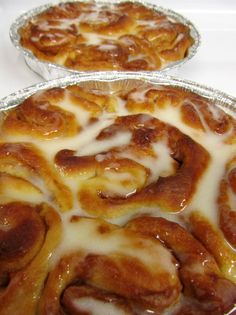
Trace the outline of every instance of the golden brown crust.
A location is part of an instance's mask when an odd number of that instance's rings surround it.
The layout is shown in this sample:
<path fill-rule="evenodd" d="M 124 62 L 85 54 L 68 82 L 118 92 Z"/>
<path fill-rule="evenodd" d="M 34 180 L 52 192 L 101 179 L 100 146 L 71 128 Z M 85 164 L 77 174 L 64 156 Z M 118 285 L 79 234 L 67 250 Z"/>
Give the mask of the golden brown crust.
<path fill-rule="evenodd" d="M 141 217 L 128 222 L 128 227 L 136 231 L 138 231 L 156 238 L 162 241 L 172 250 L 174 254 L 180 262 L 180 278 L 182 283 L 183 283 L 185 295 L 189 296 L 193 299 L 191 308 L 193 309 L 193 314 L 199 314 L 194 310 L 197 303 L 198 309 L 204 313 L 208 312 L 216 314 L 222 314 L 231 310 L 236 300 L 236 295 L 235 284 L 224 278 L 223 274 L 221 274 L 214 259 L 198 240 L 196 239 L 178 224 L 166 220 L 162 218 L 145 217 Z M 210 230 L 205 226 L 205 230 L 201 228 L 201 232 L 197 234 L 202 241 L 201 234 Z M 195 224 L 194 233 L 199 227 L 200 220 Z M 219 246 L 215 248 L 219 251 Z"/>
<path fill-rule="evenodd" d="M 234 199 L 236 192 L 236 167 L 235 163 L 236 159 L 235 157 L 227 163 L 225 170 L 224 176 L 220 184 L 220 189 L 218 198 L 219 212 L 220 227 L 224 234 L 228 242 L 234 247 L 236 247 L 236 215 L 235 208 Z"/>
<path fill-rule="evenodd" d="M 116 120 L 114 124 L 103 130 L 97 137 L 98 141 L 111 138 L 118 132 L 124 131 L 130 131 L 132 135 L 129 145 L 118 148 L 113 147 L 111 151 L 105 154 L 111 154 L 112 161 L 105 159 L 105 163 L 96 162 L 96 156 L 80 157 L 75 157 L 72 152 L 59 152 L 56 157 L 55 163 L 67 172 L 73 168 L 76 172 L 81 173 L 85 171 L 92 174 L 98 173 L 96 178 L 89 180 L 82 185 L 79 191 L 78 196 L 82 206 L 88 213 L 111 217 L 115 216 L 117 211 L 119 215 L 124 212 L 128 212 L 139 204 L 143 206 L 158 206 L 167 211 L 179 211 L 186 206 L 189 202 L 195 190 L 196 185 L 201 175 L 207 167 L 209 159 L 208 153 L 204 149 L 182 134 L 176 129 L 163 123 L 156 119 L 147 116 L 139 115 L 122 116 Z M 136 156 L 146 156 L 154 154 L 151 147 L 158 140 L 162 140 L 167 141 L 172 157 L 177 162 L 176 173 L 165 177 L 159 177 L 157 181 L 147 186 L 145 179 L 136 189 L 136 192 L 128 196 L 119 198 L 119 196 L 110 198 L 102 184 L 103 174 L 108 168 L 112 169 L 111 163 L 117 163 L 116 172 L 123 172 L 122 165 L 124 162 L 131 170 L 136 166 L 128 159 L 122 161 L 118 158 L 120 151 L 129 153 L 133 151 Z M 137 164 L 136 171 L 136 177 L 138 178 L 139 169 Z M 62 159 L 66 154 L 67 158 Z M 99 166 L 100 172 L 98 171 Z"/>
<path fill-rule="evenodd" d="M 141 4 L 129 2 L 109 5 L 100 5 L 93 2 L 86 3 L 80 2 L 73 3 L 65 3 L 54 6 L 44 11 L 25 24 L 19 31 L 21 38 L 21 45 L 26 48 L 32 51 L 37 58 L 60 64 L 72 69 L 85 71 L 90 70 L 158 70 L 172 62 L 184 59 L 188 53 L 189 48 L 193 45 L 193 38 L 191 37 L 189 28 L 183 24 L 173 21 L 166 16 Z"/>
<path fill-rule="evenodd" d="M 105 314 L 122 314 L 133 315 L 151 312 L 155 315 L 162 315 L 168 312 L 172 315 L 223 315 L 232 309 L 236 301 L 236 235 L 235 203 L 236 183 L 235 159 L 236 129 L 235 119 L 221 110 L 210 100 L 182 89 L 141 83 L 136 89 L 132 85 L 116 85 L 116 90 L 111 90 L 112 85 L 105 91 L 77 85 L 40 91 L 30 97 L 17 107 L 7 111 L 1 116 L 0 145 L 0 315 L 26 315 Z M 69 10 L 75 4 L 67 4 L 64 11 L 56 11 L 55 17 L 75 13 Z M 132 15 L 138 17 L 141 13 L 148 19 L 150 11 L 141 12 L 137 6 Z M 128 3 L 121 3 L 121 7 L 125 10 Z M 100 218 L 107 219 L 114 223 L 108 223 Z"/>
<path fill-rule="evenodd" d="M 34 179 L 43 181 L 45 186 L 48 191 L 47 194 L 44 190 L 45 197 L 52 199 L 60 206 L 61 210 L 68 210 L 72 207 L 71 193 L 65 185 L 63 184 L 53 168 L 51 168 L 47 161 L 42 155 L 40 151 L 35 147 L 31 144 L 27 143 L 0 143 L 0 160 L 1 158 L 0 172 L 6 173 L 15 177 L 19 177 L 27 180 L 30 182 L 34 182 Z"/>
<path fill-rule="evenodd" d="M 34 100 L 30 98 L 23 102 L 21 106 L 12 111 L 7 117 L 4 122 L 3 129 L 12 134 L 31 134 L 40 138 L 44 138 L 49 139 L 59 137 L 59 136 L 64 137 L 72 136 L 78 132 L 79 126 L 77 126 L 74 115 L 59 108 L 46 101 L 39 101 L 35 102 Z"/>
<path fill-rule="evenodd" d="M 6 229 L 0 230 L 0 241 L 1 245 L 0 258 L 0 272 L 3 273 L 17 271 L 29 263 L 41 247 L 43 242 L 45 233 L 46 231 L 38 212 L 35 208 L 28 204 L 18 203 L 14 202 L 0 206 L 0 222 L 7 222 Z"/>
<path fill-rule="evenodd" d="M 126 101 L 126 108 L 132 113 L 148 113 L 161 112 L 161 110 L 171 108 L 179 110 L 181 119 L 184 124 L 196 130 L 201 130 L 205 133 L 210 132 L 221 135 L 226 135 L 225 142 L 235 142 L 235 136 L 236 126 L 235 121 L 231 116 L 227 115 L 213 104 L 207 100 L 196 94 L 172 87 L 156 88 L 150 87 L 138 88 L 140 89 L 135 88 L 125 95 L 123 96 Z M 142 97 L 137 96 L 141 93 Z M 227 133 L 229 133 L 229 137 L 227 137 Z"/>
<path fill-rule="evenodd" d="M 141 257 L 137 256 L 133 257 L 135 252 L 143 248 L 145 242 L 154 249 L 162 246 L 159 242 L 124 227 L 117 232 L 118 228 L 113 225 L 100 221 L 98 225 L 102 227 L 107 226 L 105 234 L 109 237 L 114 235 L 125 237 L 133 243 L 132 249 L 133 254 L 122 254 L 115 246 L 111 254 L 104 255 L 82 252 L 75 252 L 61 259 L 49 275 L 40 303 L 40 314 L 59 314 L 61 309 L 60 301 L 60 297 L 63 291 L 67 294 L 67 289 L 76 278 L 78 291 L 85 286 L 90 286 L 93 288 L 87 293 L 92 299 L 94 296 L 94 292 L 98 292 L 96 296 L 112 296 L 119 300 L 126 301 L 126 305 L 135 313 L 135 309 L 142 311 L 148 308 L 158 313 L 162 311 L 169 306 L 176 302 L 181 287 L 175 273 L 171 274 L 167 271 L 163 271 L 159 261 L 155 261 L 154 265 L 149 265 L 141 261 Z M 63 297 L 62 304 L 65 304 L 65 297 Z M 173 266 L 175 262 L 174 257 L 172 262 Z M 111 302 L 116 304 L 114 298 Z M 83 218 L 78 219 L 80 222 Z"/>
<path fill-rule="evenodd" d="M 52 252 L 58 244 L 60 240 L 61 233 L 60 218 L 57 212 L 52 208 L 45 204 L 34 210 L 39 211 L 38 218 L 35 222 L 39 219 L 44 226 L 44 230 L 45 236 L 36 253 L 34 249 L 35 244 L 32 244 L 31 248 L 25 248 L 26 252 L 25 255 L 28 259 L 24 261 L 21 267 L 17 264 L 18 260 L 17 253 L 20 249 L 16 249 L 15 257 L 13 251 L 11 260 L 5 260 L 5 263 L 10 263 L 13 258 L 16 266 L 15 270 L 9 270 L 6 272 L 10 272 L 8 280 L 1 288 L 0 295 L 1 315 L 14 314 L 20 315 L 27 314 L 36 314 L 38 306 L 38 302 L 40 298 L 42 289 L 49 270 L 49 259 Z M 25 209 L 30 207 L 33 212 L 33 208 L 31 205 L 23 204 L 11 204 L 4 207 L 14 209 L 11 211 L 17 211 L 19 216 L 24 213 Z M 29 233 L 28 239 L 36 233 L 31 230 L 26 231 L 25 227 L 17 223 L 17 227 L 21 230 L 22 233 Z M 4 249 L 4 243 L 0 242 L 0 249 L 1 253 Z M 13 236 L 15 231 L 10 229 L 7 233 Z M 40 238 L 36 238 L 34 242 L 39 242 Z M 34 256 L 33 260 L 29 259 L 29 256 Z M 27 245 L 27 240 L 23 240 Z M 33 249 L 34 253 L 31 253 Z"/>

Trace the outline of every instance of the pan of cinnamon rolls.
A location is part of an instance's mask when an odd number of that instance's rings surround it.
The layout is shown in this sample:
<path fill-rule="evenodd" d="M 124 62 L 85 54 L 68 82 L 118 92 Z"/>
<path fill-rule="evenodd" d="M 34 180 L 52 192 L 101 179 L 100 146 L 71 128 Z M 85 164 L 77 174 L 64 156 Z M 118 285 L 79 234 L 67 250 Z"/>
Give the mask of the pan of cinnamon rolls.
<path fill-rule="evenodd" d="M 1 101 L 0 148 L 0 315 L 7 315 L 117 315 L 214 315 L 235 314 L 234 307 L 236 303 L 236 138 L 235 99 L 220 92 L 189 82 L 160 75 L 130 74 L 108 74 L 104 77 L 101 73 L 96 75 L 73 76 L 42 83 L 11 95 Z"/>
<path fill-rule="evenodd" d="M 49 79 L 61 77 L 66 74 L 70 74 L 97 71 L 156 71 L 169 71 L 183 64 L 194 56 L 200 44 L 200 36 L 194 25 L 184 17 L 173 11 L 139 1 L 118 1 L 106 2 L 98 0 L 96 1 L 64 1 L 54 5 L 46 5 L 36 8 L 21 15 L 12 25 L 10 31 L 10 36 L 13 43 L 23 54 L 28 65 L 35 71 L 45 78 Z"/>

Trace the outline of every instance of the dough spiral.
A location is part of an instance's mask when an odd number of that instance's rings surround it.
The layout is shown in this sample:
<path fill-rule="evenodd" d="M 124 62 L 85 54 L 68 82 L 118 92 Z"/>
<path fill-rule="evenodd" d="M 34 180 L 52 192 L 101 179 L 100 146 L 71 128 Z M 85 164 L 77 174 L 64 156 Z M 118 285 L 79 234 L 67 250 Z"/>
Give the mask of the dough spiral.
<path fill-rule="evenodd" d="M 211 100 L 181 88 L 136 82 L 130 86 L 109 85 L 109 92 L 83 84 L 38 91 L 16 107 L 2 113 L 0 131 L 0 315 L 12 314 L 17 315 L 81 315 L 114 314 L 139 315 L 151 312 L 155 315 L 223 315 L 233 309 L 236 302 L 235 205 L 236 182 L 235 178 L 236 130 L 235 118 L 223 111 Z"/>
<path fill-rule="evenodd" d="M 93 2 L 84 3 L 80 2 L 68 3 L 53 6 L 29 20 L 19 30 L 21 45 L 31 51 L 37 58 L 61 65 L 71 69 L 82 71 L 93 70 L 124 70 L 128 71 L 147 70 L 159 70 L 174 62 L 185 58 L 194 42 L 189 27 L 177 21 L 140 3 L 128 2 L 113 4 L 101 4 Z"/>

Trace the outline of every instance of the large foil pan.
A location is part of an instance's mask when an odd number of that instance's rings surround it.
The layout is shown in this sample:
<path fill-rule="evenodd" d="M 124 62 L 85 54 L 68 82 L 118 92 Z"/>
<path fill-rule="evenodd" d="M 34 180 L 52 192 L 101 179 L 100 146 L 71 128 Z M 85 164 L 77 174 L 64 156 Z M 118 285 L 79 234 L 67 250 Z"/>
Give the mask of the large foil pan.
<path fill-rule="evenodd" d="M 234 117 L 236 117 L 236 98 L 220 91 L 194 82 L 185 80 L 171 76 L 164 75 L 160 73 L 156 74 L 153 73 L 149 74 L 138 72 L 123 73 L 97 72 L 97 73 L 78 75 L 73 75 L 40 83 L 18 91 L 0 100 L 0 110 L 3 114 L 7 110 L 17 106 L 27 98 L 37 92 L 42 90 L 56 87 L 60 87 L 62 88 L 67 86 L 76 84 L 85 88 L 88 90 L 104 91 L 111 94 L 121 91 L 128 91 L 134 88 L 148 84 L 178 87 L 197 94 L 206 98 L 215 104 L 215 105 Z M 230 312 L 224 315 L 236 315 L 236 305 Z"/>
<path fill-rule="evenodd" d="M 236 117 L 236 98 L 218 90 L 193 82 L 160 73 L 126 72 L 115 73 L 113 72 L 92 72 L 94 73 L 80 74 L 76 74 L 61 78 L 39 83 L 35 85 L 23 89 L 13 93 L 6 97 L 0 100 L 0 110 L 6 110 L 16 106 L 33 94 L 38 91 L 55 87 L 65 87 L 69 85 L 77 84 L 84 87 L 89 90 L 99 90 L 104 91 L 107 93 L 115 93 L 121 91 L 128 91 L 134 88 L 150 83 L 155 85 L 159 85 L 179 87 L 188 91 L 193 92 L 210 100 L 218 107 L 222 108 L 226 112 Z"/>
<path fill-rule="evenodd" d="M 34 56 L 32 52 L 21 45 L 20 41 L 20 37 L 18 31 L 27 21 L 31 19 L 36 15 L 56 4 L 47 4 L 37 7 L 23 14 L 16 19 L 13 23 L 10 28 L 10 36 L 11 40 L 14 45 L 23 55 L 25 59 L 27 65 L 35 72 L 47 80 L 52 79 L 59 78 L 69 74 L 80 74 L 87 73 L 84 71 L 78 71 L 59 65 L 45 61 L 40 60 Z M 170 74 L 175 74 L 177 69 L 192 58 L 196 53 L 199 47 L 200 43 L 200 35 L 193 23 L 181 15 L 169 9 L 164 8 L 153 4 L 147 3 L 141 0 L 133 1 L 133 2 L 142 4 L 151 9 L 155 11 L 160 12 L 166 15 L 170 18 L 187 26 L 190 30 L 191 35 L 194 40 L 194 44 L 190 47 L 188 51 L 188 55 L 182 60 L 171 63 L 162 69 L 154 72 L 162 72 Z M 107 4 L 107 2 L 99 0 L 94 1 L 99 4 Z M 123 0 L 112 0 L 114 1 L 109 1 L 109 3 L 118 3 Z M 57 3 L 68 2 L 68 0 L 63 0 Z M 70 0 L 70 2 L 75 2 L 80 0 Z M 143 71 L 148 73 L 151 71 Z"/>

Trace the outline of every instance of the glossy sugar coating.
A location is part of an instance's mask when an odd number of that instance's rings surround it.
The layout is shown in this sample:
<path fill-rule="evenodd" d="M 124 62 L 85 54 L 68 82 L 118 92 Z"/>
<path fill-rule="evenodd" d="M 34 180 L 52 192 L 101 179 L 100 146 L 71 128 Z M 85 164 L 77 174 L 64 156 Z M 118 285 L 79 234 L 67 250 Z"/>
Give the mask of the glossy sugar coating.
<path fill-rule="evenodd" d="M 138 87 L 107 94 L 103 91 L 86 89 L 76 85 L 39 91 L 18 105 L 2 114 L 1 127 L 0 160 L 0 314 L 100 314 L 104 313 L 121 314 L 144 314 L 148 310 L 155 314 L 222 315 L 232 309 L 236 301 L 235 238 L 235 158 L 236 154 L 235 137 L 236 120 L 221 110 L 211 101 L 196 94 L 176 87 L 146 84 Z"/>
<path fill-rule="evenodd" d="M 124 2 L 113 4 L 106 4 L 91 2 L 67 2 L 49 8 L 35 16 L 19 29 L 20 41 L 21 45 L 31 51 L 38 59 L 65 66 L 70 69 L 79 71 L 114 70 L 136 71 L 141 70 L 160 70 L 169 64 L 183 59 L 188 55 L 188 51 L 194 42 L 189 27 L 159 12 L 139 3 L 129 2 Z"/>

